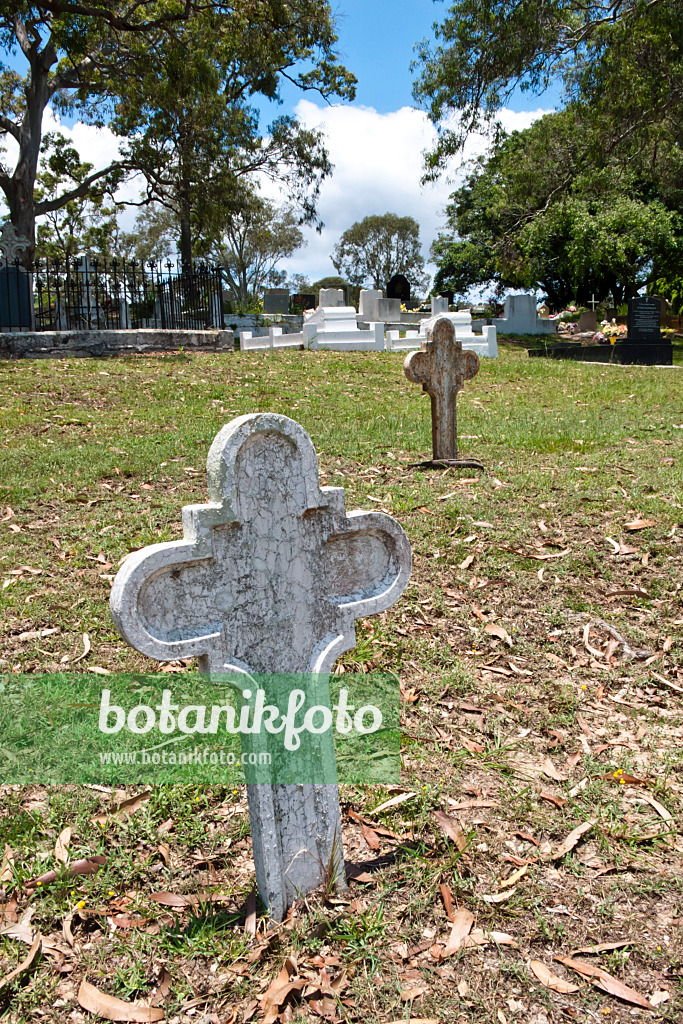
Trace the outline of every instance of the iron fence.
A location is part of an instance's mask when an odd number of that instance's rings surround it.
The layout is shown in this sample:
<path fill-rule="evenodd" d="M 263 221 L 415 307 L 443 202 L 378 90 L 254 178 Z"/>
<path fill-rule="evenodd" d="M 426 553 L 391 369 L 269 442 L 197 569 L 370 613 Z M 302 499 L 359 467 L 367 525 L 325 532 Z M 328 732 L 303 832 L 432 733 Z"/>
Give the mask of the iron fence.
<path fill-rule="evenodd" d="M 224 324 L 223 309 L 223 274 L 221 268 L 198 263 L 189 268 L 167 261 L 163 264 L 121 259 L 91 259 L 87 256 L 74 260 L 38 260 L 29 267 L 0 259 L 0 332 L 120 330 L 140 328 L 181 329 L 223 328 Z"/>

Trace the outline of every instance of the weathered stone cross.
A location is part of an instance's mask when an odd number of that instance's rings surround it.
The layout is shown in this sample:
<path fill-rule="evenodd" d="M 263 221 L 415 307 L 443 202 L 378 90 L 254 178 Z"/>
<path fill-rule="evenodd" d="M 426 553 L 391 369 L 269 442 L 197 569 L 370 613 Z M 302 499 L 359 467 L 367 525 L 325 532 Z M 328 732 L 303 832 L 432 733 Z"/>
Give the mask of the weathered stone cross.
<path fill-rule="evenodd" d="M 184 540 L 150 546 L 128 557 L 116 577 L 110 598 L 113 619 L 123 637 L 141 652 L 162 661 L 198 656 L 201 670 L 216 679 L 237 673 L 329 673 L 338 656 L 355 645 L 355 618 L 384 610 L 396 601 L 408 583 L 411 566 L 410 544 L 400 525 L 384 513 L 345 512 L 344 489 L 319 486 L 317 457 L 311 440 L 300 425 L 283 415 L 255 414 L 237 418 L 221 429 L 207 457 L 209 504 L 183 507 Z M 340 812 L 337 785 L 304 783 L 289 785 L 266 783 L 247 786 L 256 874 L 260 895 L 275 920 L 281 920 L 294 899 L 331 880 L 344 885 Z M 320 738 L 334 761 L 332 736 Z"/>
<path fill-rule="evenodd" d="M 421 350 L 410 353 L 405 359 L 404 370 L 408 380 L 422 385 L 424 391 L 430 395 L 431 403 L 433 461 L 454 462 L 458 460 L 457 437 L 456 400 L 458 392 L 463 389 L 465 381 L 473 378 L 479 370 L 479 358 L 476 353 L 462 350 L 462 344 L 456 337 L 454 324 L 446 318 L 439 318 L 429 329 Z"/>

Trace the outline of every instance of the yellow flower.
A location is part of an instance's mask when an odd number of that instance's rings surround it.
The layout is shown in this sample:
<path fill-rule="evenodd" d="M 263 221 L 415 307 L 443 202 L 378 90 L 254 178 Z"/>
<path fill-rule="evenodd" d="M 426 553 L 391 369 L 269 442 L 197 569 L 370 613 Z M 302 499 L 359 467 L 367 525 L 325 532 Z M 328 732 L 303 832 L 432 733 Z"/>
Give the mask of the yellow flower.
<path fill-rule="evenodd" d="M 86 901 L 82 900 L 77 903 L 77 909 L 83 909 L 85 906 L 85 902 Z"/>

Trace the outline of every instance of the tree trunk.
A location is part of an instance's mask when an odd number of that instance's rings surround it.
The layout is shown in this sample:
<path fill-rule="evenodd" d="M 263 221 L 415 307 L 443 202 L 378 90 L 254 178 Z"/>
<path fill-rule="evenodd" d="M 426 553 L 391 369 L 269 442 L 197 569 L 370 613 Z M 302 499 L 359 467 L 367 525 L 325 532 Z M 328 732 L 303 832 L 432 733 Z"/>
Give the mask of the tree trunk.
<path fill-rule="evenodd" d="M 180 218 L 180 255 L 183 271 L 190 271 L 192 266 L 192 242 L 189 210 L 183 209 Z"/>
<path fill-rule="evenodd" d="M 12 176 L 2 180 L 2 186 L 9 212 L 9 218 L 17 233 L 29 242 L 27 249 L 18 259 L 29 270 L 35 258 L 36 221 L 36 207 L 34 191 L 42 138 L 42 125 L 44 112 L 49 100 L 48 79 L 50 68 L 56 61 L 56 56 L 49 45 L 40 53 L 33 49 L 28 56 L 31 68 L 30 79 L 26 92 L 26 108 L 20 127 L 18 159 Z"/>

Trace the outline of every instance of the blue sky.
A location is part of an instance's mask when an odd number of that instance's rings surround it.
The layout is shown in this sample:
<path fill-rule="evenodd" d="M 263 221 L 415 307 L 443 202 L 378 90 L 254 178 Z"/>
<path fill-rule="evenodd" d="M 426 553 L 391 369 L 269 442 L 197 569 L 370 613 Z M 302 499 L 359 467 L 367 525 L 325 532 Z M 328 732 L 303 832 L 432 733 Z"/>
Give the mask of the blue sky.
<path fill-rule="evenodd" d="M 388 113 L 401 107 L 413 105 L 412 86 L 414 75 L 410 70 L 410 65 L 415 56 L 414 46 L 424 38 L 434 40 L 433 23 L 443 20 L 449 4 L 440 0 L 332 0 L 331 6 L 335 16 L 339 40 L 337 47 L 341 60 L 358 78 L 355 104 L 373 108 L 379 113 Z M 534 110 L 541 106 L 553 106 L 559 101 L 559 89 L 550 89 L 542 98 L 518 90 L 509 105 L 514 112 Z M 283 90 L 284 104 L 280 111 L 290 113 L 302 95 L 293 86 Z"/>

